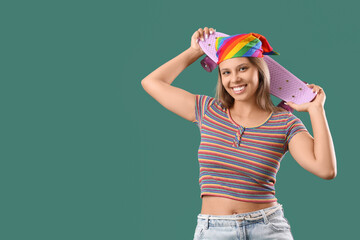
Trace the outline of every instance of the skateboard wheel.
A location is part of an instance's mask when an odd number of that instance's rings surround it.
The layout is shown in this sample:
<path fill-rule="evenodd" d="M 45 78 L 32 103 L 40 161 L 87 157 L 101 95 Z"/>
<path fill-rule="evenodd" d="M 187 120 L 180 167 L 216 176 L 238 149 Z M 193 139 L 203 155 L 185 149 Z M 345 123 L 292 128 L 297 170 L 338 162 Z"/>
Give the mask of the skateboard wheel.
<path fill-rule="evenodd" d="M 284 99 L 283 101 L 282 101 L 276 106 L 281 107 L 288 111 L 292 113 L 294 109 L 289 106 L 283 103 L 285 103 Z"/>
<path fill-rule="evenodd" d="M 211 72 L 217 67 L 217 65 L 212 59 L 207 56 L 200 62 L 202 66 L 206 71 Z"/>

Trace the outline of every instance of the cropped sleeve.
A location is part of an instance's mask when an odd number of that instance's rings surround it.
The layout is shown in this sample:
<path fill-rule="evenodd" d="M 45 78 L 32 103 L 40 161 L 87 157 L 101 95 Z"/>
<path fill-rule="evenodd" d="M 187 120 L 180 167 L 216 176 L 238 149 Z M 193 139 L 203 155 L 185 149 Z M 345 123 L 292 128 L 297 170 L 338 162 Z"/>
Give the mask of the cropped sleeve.
<path fill-rule="evenodd" d="M 198 125 L 199 128 L 201 128 L 201 126 L 202 120 L 210 104 L 214 98 L 206 95 L 196 95 L 195 108 L 195 112 L 196 120 L 194 121 L 193 122 Z"/>
<path fill-rule="evenodd" d="M 288 145 L 293 136 L 294 136 L 298 133 L 304 131 L 308 131 L 307 129 L 301 120 L 293 114 L 291 113 L 289 113 L 289 115 L 286 127 L 286 134 L 285 147 L 284 152 L 288 151 Z"/>

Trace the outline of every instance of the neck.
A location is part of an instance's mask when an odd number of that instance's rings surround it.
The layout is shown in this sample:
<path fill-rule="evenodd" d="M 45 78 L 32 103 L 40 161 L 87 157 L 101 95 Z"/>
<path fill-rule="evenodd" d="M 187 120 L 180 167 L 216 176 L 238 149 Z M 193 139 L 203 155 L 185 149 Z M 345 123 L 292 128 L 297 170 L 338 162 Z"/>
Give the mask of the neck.
<path fill-rule="evenodd" d="M 229 109 L 232 115 L 241 118 L 251 118 L 251 116 L 253 116 L 259 113 L 259 112 L 263 112 L 263 110 L 259 108 L 255 102 L 248 102 L 234 101 L 234 105 Z"/>

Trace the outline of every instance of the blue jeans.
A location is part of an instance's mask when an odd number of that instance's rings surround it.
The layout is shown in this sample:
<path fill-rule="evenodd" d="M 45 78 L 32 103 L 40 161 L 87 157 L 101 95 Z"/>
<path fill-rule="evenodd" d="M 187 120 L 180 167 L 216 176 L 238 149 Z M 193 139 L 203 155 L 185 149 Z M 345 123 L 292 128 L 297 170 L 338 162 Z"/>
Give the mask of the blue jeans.
<path fill-rule="evenodd" d="M 289 240 L 293 240 L 290 225 L 287 219 L 285 218 L 282 204 L 278 204 L 278 205 L 251 212 L 229 215 L 220 215 L 198 214 L 197 224 L 194 236 L 194 240 L 251 240 L 255 239 L 257 240 L 274 239 L 279 240 L 283 239 Z"/>

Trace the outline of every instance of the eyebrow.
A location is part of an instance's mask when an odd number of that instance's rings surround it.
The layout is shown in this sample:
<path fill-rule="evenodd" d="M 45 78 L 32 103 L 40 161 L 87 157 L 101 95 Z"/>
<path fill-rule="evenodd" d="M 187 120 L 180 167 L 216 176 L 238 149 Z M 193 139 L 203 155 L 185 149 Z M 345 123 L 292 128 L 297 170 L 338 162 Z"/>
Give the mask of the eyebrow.
<path fill-rule="evenodd" d="M 236 68 L 242 65 L 244 65 L 248 63 L 243 63 L 238 65 L 237 64 Z M 228 70 L 230 70 L 228 68 L 224 68 L 219 71 Z"/>

